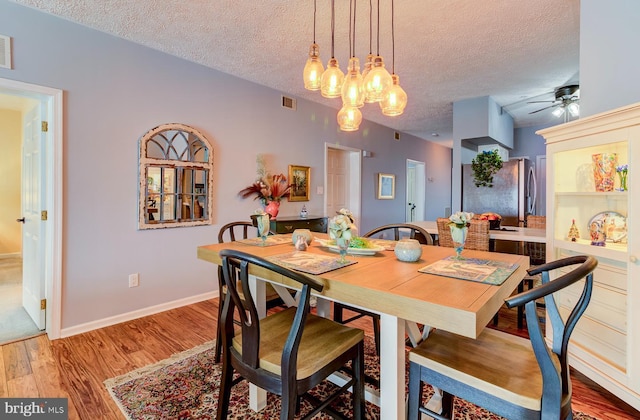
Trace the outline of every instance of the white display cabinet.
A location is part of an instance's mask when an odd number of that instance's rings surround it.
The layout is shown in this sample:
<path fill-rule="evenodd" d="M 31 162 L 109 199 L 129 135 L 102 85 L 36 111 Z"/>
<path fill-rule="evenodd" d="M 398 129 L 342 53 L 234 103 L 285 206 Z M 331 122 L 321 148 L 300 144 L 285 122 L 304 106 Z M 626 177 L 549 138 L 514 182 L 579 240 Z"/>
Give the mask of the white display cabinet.
<path fill-rule="evenodd" d="M 640 183 L 640 161 L 640 103 L 538 131 L 547 141 L 547 260 L 553 260 L 572 255 L 585 254 L 596 257 L 599 263 L 594 276 L 594 288 L 590 305 L 574 331 L 570 344 L 570 365 L 636 408 L 640 409 Z M 604 153 L 616 153 L 618 165 L 628 164 L 628 191 L 618 191 L 621 182 L 615 173 L 614 191 L 597 192 L 595 187 L 592 155 Z M 605 226 L 613 220 L 605 246 L 591 245 L 590 224 L 595 219 L 604 220 Z M 573 302 L 579 298 L 579 284 L 558 296 L 560 310 L 566 316 Z M 568 238 L 569 232 L 573 219 L 581 235 L 575 242 Z"/>

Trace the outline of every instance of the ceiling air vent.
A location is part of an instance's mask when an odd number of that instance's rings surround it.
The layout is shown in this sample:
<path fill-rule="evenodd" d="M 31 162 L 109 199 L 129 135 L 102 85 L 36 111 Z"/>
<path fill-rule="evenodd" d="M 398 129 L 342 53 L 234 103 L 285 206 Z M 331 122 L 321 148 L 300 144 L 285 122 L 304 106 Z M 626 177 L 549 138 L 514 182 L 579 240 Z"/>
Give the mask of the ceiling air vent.
<path fill-rule="evenodd" d="M 282 107 L 287 108 L 292 110 L 296 110 L 296 100 L 293 98 L 287 97 L 285 96 L 281 96 L 282 103 Z"/>
<path fill-rule="evenodd" d="M 11 69 L 11 38 L 7 36 L 0 35 L 0 67 L 4 68 Z"/>

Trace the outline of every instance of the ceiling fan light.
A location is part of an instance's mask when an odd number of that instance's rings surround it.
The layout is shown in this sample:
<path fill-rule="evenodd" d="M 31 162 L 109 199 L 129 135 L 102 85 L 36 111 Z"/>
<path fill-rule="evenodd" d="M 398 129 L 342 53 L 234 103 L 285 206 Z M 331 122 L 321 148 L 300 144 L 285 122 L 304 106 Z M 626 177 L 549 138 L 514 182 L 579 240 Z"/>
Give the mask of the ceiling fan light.
<path fill-rule="evenodd" d="M 579 116 L 580 109 L 579 108 L 579 104 L 575 102 L 573 102 L 567 106 L 567 109 L 572 117 L 576 117 Z"/>
<path fill-rule="evenodd" d="M 362 114 L 360 110 L 356 107 L 343 106 L 337 115 L 337 120 L 339 127 L 341 131 L 357 131 L 362 121 Z"/>
<path fill-rule="evenodd" d="M 324 71 L 324 67 L 319 57 L 319 46 L 315 43 L 313 43 L 310 48 L 309 53 L 309 58 L 308 58 L 303 71 L 304 88 L 315 92 L 321 88 L 321 77 Z"/>
<path fill-rule="evenodd" d="M 321 93 L 323 97 L 330 98 L 336 98 L 341 96 L 341 91 L 344 80 L 344 73 L 340 70 L 338 61 L 332 57 L 328 62 L 326 70 L 322 73 L 321 80 Z"/>
<path fill-rule="evenodd" d="M 397 116 L 402 114 L 407 104 L 407 94 L 402 88 L 399 83 L 399 76 L 393 73 L 392 78 L 393 84 L 386 90 L 382 100 L 379 103 L 383 115 L 390 116 Z"/>
<path fill-rule="evenodd" d="M 349 61 L 348 71 L 345 77 L 341 93 L 343 105 L 349 107 L 362 107 L 364 104 L 364 99 L 363 80 L 359 70 L 359 59 L 353 56 Z"/>
<path fill-rule="evenodd" d="M 365 96 L 365 102 L 370 103 L 382 101 L 383 94 L 386 89 L 393 84 L 391 76 L 385 68 L 384 59 L 380 56 L 375 56 L 373 63 L 373 67 L 362 82 L 364 82 Z"/>
<path fill-rule="evenodd" d="M 565 111 L 563 106 L 561 107 L 559 107 L 552 111 L 552 115 L 556 117 L 561 117 L 564 113 Z"/>

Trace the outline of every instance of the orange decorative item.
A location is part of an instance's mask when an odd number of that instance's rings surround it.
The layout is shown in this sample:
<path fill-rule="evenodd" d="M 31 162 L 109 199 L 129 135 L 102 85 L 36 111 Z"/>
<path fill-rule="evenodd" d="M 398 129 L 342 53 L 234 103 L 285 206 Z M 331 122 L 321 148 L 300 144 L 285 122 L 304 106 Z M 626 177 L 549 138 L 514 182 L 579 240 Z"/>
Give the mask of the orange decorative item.
<path fill-rule="evenodd" d="M 276 219 L 278 212 L 279 212 L 280 202 L 276 201 L 269 201 L 265 207 L 265 212 L 270 215 L 271 219 Z"/>
<path fill-rule="evenodd" d="M 598 192 L 606 192 L 613 191 L 614 189 L 615 176 L 617 163 L 617 153 L 602 153 L 592 155 L 593 167 L 594 172 L 595 190 Z"/>

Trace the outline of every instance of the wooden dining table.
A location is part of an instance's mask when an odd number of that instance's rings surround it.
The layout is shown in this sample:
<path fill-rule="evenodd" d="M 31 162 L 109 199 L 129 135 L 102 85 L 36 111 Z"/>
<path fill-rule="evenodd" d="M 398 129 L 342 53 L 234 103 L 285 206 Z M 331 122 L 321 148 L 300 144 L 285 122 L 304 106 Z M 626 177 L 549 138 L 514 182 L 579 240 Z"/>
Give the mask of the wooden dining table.
<path fill-rule="evenodd" d="M 529 256 L 491 252 L 464 250 L 463 257 L 499 261 L 517 265 L 515 271 L 499 286 L 438 275 L 421 273 L 419 269 L 455 254 L 454 248 L 423 245 L 423 252 L 420 260 L 412 263 L 399 261 L 392 250 L 383 250 L 371 255 L 348 255 L 347 259 L 356 263 L 335 270 L 312 276 L 324 284 L 324 289 L 318 296 L 318 310 L 321 315 L 329 316 L 328 306 L 330 301 L 337 301 L 380 314 L 380 386 L 379 399 L 373 401 L 379 405 L 381 419 L 399 419 L 405 417 L 405 322 L 409 321 L 473 338 L 478 336 L 523 279 L 529 266 Z M 276 241 L 277 236 L 280 243 L 270 246 L 260 246 L 239 241 L 220 244 L 204 245 L 197 248 L 197 258 L 220 265 L 219 250 L 233 249 L 266 258 L 295 251 L 291 240 L 283 240 L 281 234 L 267 240 Z M 277 275 L 263 271 L 249 272 L 257 279 L 262 279 L 277 285 L 295 288 L 300 287 Z M 338 258 L 338 254 L 314 240 L 305 252 L 330 256 Z M 256 295 L 254 299 L 264 301 L 264 281 L 256 281 L 252 288 Z M 326 238 L 326 234 L 314 233 L 315 237 Z"/>

